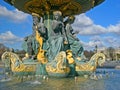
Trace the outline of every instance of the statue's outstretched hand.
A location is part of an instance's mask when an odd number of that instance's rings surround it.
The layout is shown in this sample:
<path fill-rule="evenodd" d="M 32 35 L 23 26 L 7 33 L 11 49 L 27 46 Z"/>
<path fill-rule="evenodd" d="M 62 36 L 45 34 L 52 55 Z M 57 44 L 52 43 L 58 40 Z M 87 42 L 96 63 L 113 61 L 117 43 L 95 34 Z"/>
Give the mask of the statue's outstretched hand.
<path fill-rule="evenodd" d="M 68 44 L 68 42 L 66 41 L 64 41 L 64 44 Z"/>
<path fill-rule="evenodd" d="M 38 26 L 36 24 L 35 29 L 36 30 L 38 30 Z"/>

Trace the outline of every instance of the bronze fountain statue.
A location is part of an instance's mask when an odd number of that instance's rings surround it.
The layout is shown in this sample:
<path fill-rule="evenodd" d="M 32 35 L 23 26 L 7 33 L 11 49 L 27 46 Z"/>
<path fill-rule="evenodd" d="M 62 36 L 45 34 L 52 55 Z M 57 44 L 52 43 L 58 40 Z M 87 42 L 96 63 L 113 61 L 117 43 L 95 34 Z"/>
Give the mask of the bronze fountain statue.
<path fill-rule="evenodd" d="M 20 59 L 18 55 L 12 52 L 6 52 L 2 55 L 2 59 L 7 65 L 6 61 L 11 62 L 9 66 L 10 70 L 16 75 L 22 75 L 20 76 L 31 75 L 46 75 L 54 77 L 63 77 L 81 75 L 89 75 L 95 71 L 98 64 L 101 65 L 105 62 L 105 55 L 102 53 L 95 53 L 91 58 L 89 62 L 85 62 L 84 49 L 78 38 L 77 39 L 76 34 L 73 29 L 71 25 L 74 21 L 75 19 L 75 15 L 77 15 L 85 12 L 98 5 L 104 1 L 105 0 L 4 0 L 8 3 L 12 5 L 19 10 L 32 15 L 33 19 L 33 34 L 26 37 L 25 38 L 22 46 L 23 48 L 26 52 L 26 56 L 22 59 Z M 67 18 L 67 20 L 63 19 Z"/>

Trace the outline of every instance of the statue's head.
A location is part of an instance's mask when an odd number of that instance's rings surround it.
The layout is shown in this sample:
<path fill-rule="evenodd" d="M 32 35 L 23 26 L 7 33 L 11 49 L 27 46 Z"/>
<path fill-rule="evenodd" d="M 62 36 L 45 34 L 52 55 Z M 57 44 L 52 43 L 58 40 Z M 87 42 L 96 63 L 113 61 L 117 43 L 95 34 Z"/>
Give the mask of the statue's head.
<path fill-rule="evenodd" d="M 27 35 L 24 39 L 24 41 L 27 41 L 28 40 L 28 36 Z"/>
<path fill-rule="evenodd" d="M 35 25 L 40 22 L 40 18 L 39 14 L 35 13 L 32 13 L 33 21 L 34 26 Z"/>
<path fill-rule="evenodd" d="M 46 34 L 46 29 L 47 29 L 44 25 L 43 23 L 39 23 L 37 26 L 38 28 L 38 32 L 43 35 Z"/>
<path fill-rule="evenodd" d="M 54 11 L 53 13 L 54 17 L 56 20 L 60 19 L 60 18 L 62 15 L 61 11 Z"/>
<path fill-rule="evenodd" d="M 73 23 L 75 19 L 75 16 L 69 16 L 68 19 L 70 23 Z"/>

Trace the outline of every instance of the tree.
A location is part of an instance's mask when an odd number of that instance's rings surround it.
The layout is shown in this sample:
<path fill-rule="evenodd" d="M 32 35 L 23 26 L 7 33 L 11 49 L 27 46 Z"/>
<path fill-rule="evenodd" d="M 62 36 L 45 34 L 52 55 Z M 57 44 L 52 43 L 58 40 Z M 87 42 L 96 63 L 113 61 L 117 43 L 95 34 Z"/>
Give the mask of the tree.
<path fill-rule="evenodd" d="M 1 57 L 4 52 L 8 49 L 4 44 L 0 43 L 0 59 L 1 61 Z"/>
<path fill-rule="evenodd" d="M 110 59 L 110 60 L 114 60 L 115 58 L 115 49 L 113 47 L 109 47 L 107 48 L 108 56 Z"/>
<path fill-rule="evenodd" d="M 87 57 L 89 61 L 90 59 L 94 53 L 94 51 L 89 51 L 85 50 L 84 53 L 84 54 L 86 57 L 86 59 Z"/>
<path fill-rule="evenodd" d="M 20 58 L 23 58 L 24 57 L 26 52 L 23 50 L 16 49 L 15 52 L 18 56 L 19 55 Z"/>

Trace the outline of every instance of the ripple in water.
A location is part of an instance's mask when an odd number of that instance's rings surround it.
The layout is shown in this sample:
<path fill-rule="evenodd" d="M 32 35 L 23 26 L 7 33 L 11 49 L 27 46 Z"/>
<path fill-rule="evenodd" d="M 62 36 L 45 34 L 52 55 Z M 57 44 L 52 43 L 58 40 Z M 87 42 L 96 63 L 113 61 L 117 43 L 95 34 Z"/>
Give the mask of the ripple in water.
<path fill-rule="evenodd" d="M 38 85 L 42 84 L 42 83 L 36 80 L 37 81 L 33 81 L 32 83 L 32 81 L 29 83 L 35 85 L 40 84 Z"/>
<path fill-rule="evenodd" d="M 1 79 L 0 82 L 5 82 L 13 80 L 10 78 L 6 78 L 8 79 Z"/>
<path fill-rule="evenodd" d="M 101 73 L 96 73 L 97 76 L 100 76 L 97 81 L 89 78 L 87 79 L 83 77 L 77 77 L 76 83 L 74 78 L 65 78 L 59 79 L 51 78 L 50 77 L 48 81 L 46 80 L 41 79 L 39 78 L 34 80 L 34 79 L 29 81 L 23 80 L 23 82 L 18 81 L 13 79 L 14 80 L 8 81 L 11 79 L 5 80 L 7 81 L 0 82 L 0 90 L 118 90 L 120 89 L 120 84 L 119 86 L 120 80 L 120 70 L 112 69 L 100 69 L 97 71 Z M 103 75 L 101 76 L 99 75 Z M 9 89 L 8 88 L 9 86 Z"/>

